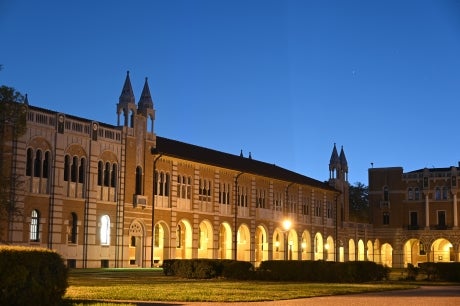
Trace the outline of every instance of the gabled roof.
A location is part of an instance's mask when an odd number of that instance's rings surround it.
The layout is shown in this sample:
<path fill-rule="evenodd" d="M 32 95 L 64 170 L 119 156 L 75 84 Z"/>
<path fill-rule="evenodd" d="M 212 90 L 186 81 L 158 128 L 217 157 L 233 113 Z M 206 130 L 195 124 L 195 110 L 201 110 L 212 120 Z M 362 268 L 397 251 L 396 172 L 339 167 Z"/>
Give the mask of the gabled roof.
<path fill-rule="evenodd" d="M 239 155 L 235 155 L 222 152 L 162 137 L 157 136 L 156 141 L 156 151 L 165 155 L 215 166 L 251 174 L 258 175 L 291 182 L 308 185 L 319 188 L 338 191 L 328 184 L 280 167 L 273 164 L 258 161 L 252 158 L 246 158 Z"/>

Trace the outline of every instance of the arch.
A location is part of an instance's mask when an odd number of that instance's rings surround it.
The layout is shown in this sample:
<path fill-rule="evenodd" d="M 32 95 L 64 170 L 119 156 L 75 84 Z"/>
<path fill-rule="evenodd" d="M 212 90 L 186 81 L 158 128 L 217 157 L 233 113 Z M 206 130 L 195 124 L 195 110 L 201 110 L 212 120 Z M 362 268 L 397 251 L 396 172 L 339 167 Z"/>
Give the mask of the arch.
<path fill-rule="evenodd" d="M 414 238 L 407 240 L 403 247 L 404 267 L 407 267 L 409 263 L 417 267 L 419 262 L 426 261 L 426 254 L 424 244 L 419 240 Z"/>
<path fill-rule="evenodd" d="M 154 229 L 154 241 L 153 262 L 153 266 L 161 266 L 164 260 L 170 258 L 169 249 L 170 251 L 170 231 L 168 226 L 166 222 L 162 221 L 156 223 Z"/>
<path fill-rule="evenodd" d="M 299 245 L 298 241 L 299 241 L 297 233 L 295 229 L 292 229 L 288 231 L 287 236 L 287 242 L 288 246 L 287 253 L 288 251 L 287 258 L 289 260 L 297 260 L 299 254 L 298 249 L 299 251 Z"/>
<path fill-rule="evenodd" d="M 176 258 L 181 259 L 192 259 L 192 227 L 189 221 L 183 218 L 178 224 L 176 230 Z"/>
<path fill-rule="evenodd" d="M 246 261 L 250 261 L 250 249 L 251 243 L 250 232 L 248 227 L 246 224 L 242 224 L 238 229 L 237 236 L 237 260 Z"/>
<path fill-rule="evenodd" d="M 256 229 L 255 234 L 255 263 L 256 267 L 259 266 L 262 261 L 268 260 L 268 249 L 267 232 L 266 228 L 262 225 L 258 225 Z"/>
<path fill-rule="evenodd" d="M 368 240 L 367 245 L 366 256 L 366 260 L 370 261 L 374 261 L 374 248 L 371 240 Z"/>
<path fill-rule="evenodd" d="M 432 256 L 432 261 L 435 262 L 444 262 L 455 261 L 455 254 L 452 243 L 448 240 L 444 238 L 437 238 L 432 244 L 430 248 Z"/>
<path fill-rule="evenodd" d="M 231 259 L 232 257 L 232 231 L 230 225 L 226 222 L 225 222 L 220 225 L 219 234 L 219 258 L 222 259 Z"/>
<path fill-rule="evenodd" d="M 310 233 L 306 230 L 302 233 L 301 244 L 301 260 L 311 260 L 312 247 Z"/>
<path fill-rule="evenodd" d="M 392 267 L 392 258 L 393 250 L 392 246 L 388 243 L 384 243 L 381 247 L 381 264 L 383 264 L 385 266 Z"/>
<path fill-rule="evenodd" d="M 365 259 L 365 254 L 364 243 L 362 239 L 359 239 L 358 242 L 358 261 L 364 261 Z"/>
<path fill-rule="evenodd" d="M 324 258 L 323 253 L 324 247 L 323 242 L 323 238 L 320 232 L 319 232 L 315 234 L 314 241 L 314 260 L 323 260 Z"/>
<path fill-rule="evenodd" d="M 142 223 L 138 220 L 134 220 L 131 224 L 129 230 L 129 237 L 130 241 L 129 248 L 129 257 L 130 265 L 140 266 L 139 267 L 143 266 L 144 258 L 144 244 L 145 228 Z"/>
<path fill-rule="evenodd" d="M 198 235 L 199 233 L 198 242 L 198 258 L 213 258 L 213 232 L 211 222 L 207 220 L 203 220 L 199 225 L 199 230 Z"/>
<path fill-rule="evenodd" d="M 327 261 L 334 261 L 335 259 L 335 246 L 334 239 L 331 237 L 333 236 L 328 236 L 326 240 L 326 244 L 324 246 L 325 257 L 323 258 Z"/>
<path fill-rule="evenodd" d="M 356 250 L 355 243 L 353 239 L 349 239 L 348 248 L 349 253 L 349 257 L 348 260 L 351 261 L 355 261 L 356 259 Z"/>

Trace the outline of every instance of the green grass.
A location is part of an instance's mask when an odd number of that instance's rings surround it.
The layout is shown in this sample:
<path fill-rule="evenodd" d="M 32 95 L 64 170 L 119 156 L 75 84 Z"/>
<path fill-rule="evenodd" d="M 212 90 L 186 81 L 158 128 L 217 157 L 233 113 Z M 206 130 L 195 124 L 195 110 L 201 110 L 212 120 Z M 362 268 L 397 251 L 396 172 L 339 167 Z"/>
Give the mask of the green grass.
<path fill-rule="evenodd" d="M 279 282 L 243 281 L 231 281 L 222 279 L 200 280 L 189 280 L 164 275 L 160 269 L 79 269 L 69 271 L 69 287 L 64 298 L 74 306 L 90 305 L 95 306 L 107 306 L 111 304 L 99 303 L 103 301 L 124 301 L 128 303 L 123 305 L 133 305 L 129 301 L 167 301 L 190 302 L 200 301 L 209 302 L 248 302 L 291 299 L 367 292 L 413 288 L 418 286 L 408 283 L 385 282 L 358 284 L 335 284 Z"/>

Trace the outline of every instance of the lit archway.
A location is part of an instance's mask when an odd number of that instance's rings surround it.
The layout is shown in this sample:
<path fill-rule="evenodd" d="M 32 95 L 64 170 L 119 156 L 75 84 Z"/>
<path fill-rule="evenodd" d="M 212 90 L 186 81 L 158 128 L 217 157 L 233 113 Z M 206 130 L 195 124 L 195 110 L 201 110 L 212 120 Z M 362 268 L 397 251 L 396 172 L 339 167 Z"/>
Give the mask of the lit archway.
<path fill-rule="evenodd" d="M 370 239 L 367 243 L 366 258 L 366 260 L 370 261 L 374 261 L 374 250 L 373 245 L 371 240 Z"/>
<path fill-rule="evenodd" d="M 287 238 L 288 247 L 287 252 L 288 250 L 287 259 L 290 260 L 297 260 L 298 258 L 298 249 L 299 251 L 298 244 L 298 237 L 297 232 L 293 229 L 292 229 L 288 231 Z"/>
<path fill-rule="evenodd" d="M 143 225 L 139 220 L 134 220 L 131 224 L 129 230 L 129 237 L 130 241 L 129 246 L 129 261 L 130 265 L 140 267 L 144 266 L 144 234 L 145 230 Z"/>
<path fill-rule="evenodd" d="M 219 234 L 219 258 L 222 259 L 232 259 L 232 232 L 231 228 L 229 224 L 225 222 L 220 225 Z"/>
<path fill-rule="evenodd" d="M 384 243 L 381 248 L 381 264 L 383 264 L 385 266 L 392 267 L 392 255 L 393 249 L 391 245 L 387 243 Z"/>
<path fill-rule="evenodd" d="M 176 259 L 192 259 L 192 228 L 188 220 L 183 219 L 178 223 L 176 231 Z"/>
<path fill-rule="evenodd" d="M 314 260 L 322 260 L 324 259 L 323 252 L 324 248 L 323 243 L 323 238 L 321 234 L 319 232 L 315 234 L 314 241 Z"/>
<path fill-rule="evenodd" d="M 255 263 L 256 267 L 259 266 L 262 261 L 268 260 L 268 247 L 267 236 L 267 232 L 264 226 L 260 225 L 256 228 L 255 235 Z"/>
<path fill-rule="evenodd" d="M 350 239 L 348 244 L 349 256 L 348 260 L 350 261 L 354 261 L 356 260 L 356 256 L 355 249 L 356 251 L 355 243 L 353 239 Z"/>
<path fill-rule="evenodd" d="M 326 240 L 326 243 L 324 247 L 325 256 L 325 260 L 328 261 L 334 261 L 335 259 L 335 244 L 333 239 L 332 236 L 328 236 Z"/>
<path fill-rule="evenodd" d="M 170 258 L 169 249 L 170 251 L 170 232 L 168 226 L 165 222 L 161 221 L 155 225 L 154 232 L 154 249 L 153 262 L 154 266 L 161 266 L 164 260 Z"/>
<path fill-rule="evenodd" d="M 433 262 L 444 262 L 455 261 L 455 256 L 452 243 L 446 239 L 442 238 L 438 238 L 440 239 L 437 239 L 432 243 L 431 250 Z"/>
<path fill-rule="evenodd" d="M 199 228 L 198 251 L 198 258 L 213 258 L 213 253 L 212 255 L 213 247 L 213 232 L 211 223 L 207 220 L 205 220 L 200 223 Z"/>
<path fill-rule="evenodd" d="M 364 244 L 363 240 L 359 239 L 361 240 L 358 240 L 358 261 L 364 261 L 365 259 L 365 255 Z"/>
<path fill-rule="evenodd" d="M 301 248 L 301 260 L 311 260 L 311 253 L 312 247 L 310 234 L 308 231 L 304 231 L 302 235 Z"/>
<path fill-rule="evenodd" d="M 242 224 L 239 228 L 238 230 L 237 237 L 237 260 L 244 261 L 250 261 L 250 233 L 249 229 L 246 224 Z"/>

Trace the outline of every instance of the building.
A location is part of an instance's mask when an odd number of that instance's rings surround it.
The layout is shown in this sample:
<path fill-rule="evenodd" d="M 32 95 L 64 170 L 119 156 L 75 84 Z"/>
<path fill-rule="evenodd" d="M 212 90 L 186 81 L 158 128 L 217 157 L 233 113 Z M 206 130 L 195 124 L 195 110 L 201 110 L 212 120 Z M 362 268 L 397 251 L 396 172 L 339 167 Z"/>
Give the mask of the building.
<path fill-rule="evenodd" d="M 375 243 L 381 250 L 382 263 L 392 266 L 405 266 L 409 263 L 415 265 L 421 262 L 440 262 L 459 261 L 460 231 L 458 224 L 459 215 L 458 206 L 459 185 L 458 176 L 460 172 L 460 167 L 422 169 L 404 173 L 402 167 L 392 167 L 388 168 L 369 168 L 369 197 L 374 235 L 377 239 Z"/>
<path fill-rule="evenodd" d="M 230 154 L 158 136 L 154 130 L 155 110 L 148 83 L 146 79 L 139 101 L 136 103 L 128 72 L 117 106 L 118 122 L 116 126 L 32 106 L 26 100 L 27 114 L 27 132 L 19 137 L 4 138 L 3 148 L 7 173 L 21 182 L 20 188 L 11 188 L 11 198 L 22 215 L 11 215 L 1 223 L 1 242 L 9 244 L 43 247 L 57 250 L 71 267 L 147 267 L 160 265 L 165 258 L 212 258 L 245 260 L 259 266 L 261 261 L 270 259 L 347 261 L 352 260 L 369 260 L 399 267 L 407 261 L 397 259 L 406 247 L 393 236 L 405 232 L 419 232 L 396 225 L 397 219 L 390 218 L 394 225 L 350 222 L 348 207 L 348 165 L 343 148 L 338 152 L 334 143 L 329 165 L 329 181 L 323 182 L 247 156 Z M 456 234 L 445 238 L 458 250 L 458 229 Z M 369 171 L 370 181 L 376 189 L 377 168 Z M 380 195 L 373 190 L 369 198 L 373 204 Z M 391 191 L 392 215 L 393 217 L 396 197 Z M 378 212 L 372 203 L 374 221 Z M 428 246 L 431 240 L 420 238 Z M 458 253 L 452 258 L 458 261 Z"/>

